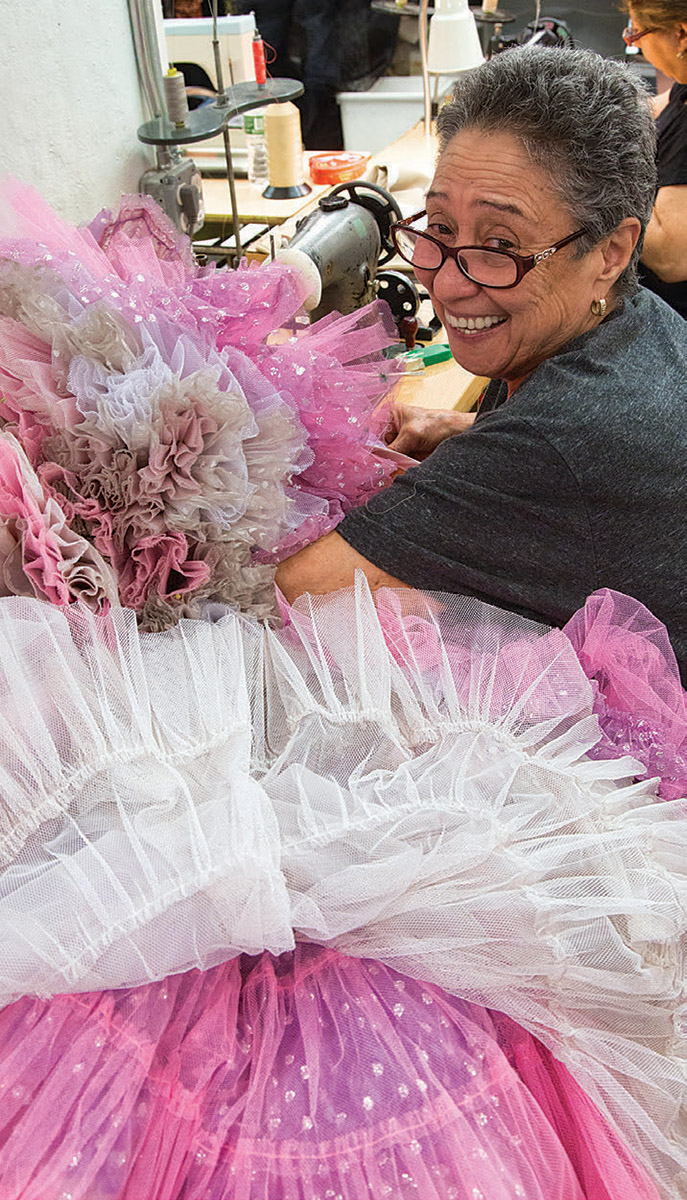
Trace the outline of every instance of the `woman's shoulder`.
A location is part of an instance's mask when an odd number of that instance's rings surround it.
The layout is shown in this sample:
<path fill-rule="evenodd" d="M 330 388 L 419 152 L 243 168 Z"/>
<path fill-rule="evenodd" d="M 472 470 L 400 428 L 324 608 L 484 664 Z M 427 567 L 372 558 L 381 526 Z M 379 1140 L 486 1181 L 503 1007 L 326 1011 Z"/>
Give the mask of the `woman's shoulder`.
<path fill-rule="evenodd" d="M 510 399 L 505 399 L 505 386 L 499 381 L 491 381 L 474 428 L 493 432 L 525 421 L 531 430 L 556 441 L 566 431 L 575 435 L 590 424 L 603 420 L 608 428 L 615 413 L 622 422 L 632 413 L 652 404 L 670 421 L 684 405 L 684 381 L 687 376 L 687 323 L 668 305 L 648 289 L 641 288 L 623 303 L 604 322 L 540 364 L 518 388 Z"/>
<path fill-rule="evenodd" d="M 545 380 L 562 393 L 572 390 L 579 394 L 581 380 L 586 379 L 590 385 L 590 391 L 601 399 L 608 389 L 619 389 L 628 396 L 636 390 L 645 395 L 654 387 L 664 389 L 673 381 L 683 387 L 687 362 L 687 324 L 672 308 L 648 289 L 640 287 L 634 295 L 628 298 L 601 324 L 577 339 L 559 354 L 549 359 L 538 368 L 540 387 Z"/>
<path fill-rule="evenodd" d="M 675 82 L 670 90 L 668 103 L 677 107 L 687 105 L 687 83 L 681 83 Z"/>
<path fill-rule="evenodd" d="M 687 425 L 684 421 L 684 380 L 687 375 L 687 325 L 670 307 L 644 288 L 637 293 L 606 321 L 536 368 L 505 404 L 484 419 L 485 426 L 496 420 L 526 423 L 531 432 L 567 456 L 589 456 L 590 441 L 602 426 L 608 440 L 619 444 L 632 435 L 627 432 L 645 420 L 650 408 L 657 442 L 675 443 L 675 439 L 687 438 Z"/>

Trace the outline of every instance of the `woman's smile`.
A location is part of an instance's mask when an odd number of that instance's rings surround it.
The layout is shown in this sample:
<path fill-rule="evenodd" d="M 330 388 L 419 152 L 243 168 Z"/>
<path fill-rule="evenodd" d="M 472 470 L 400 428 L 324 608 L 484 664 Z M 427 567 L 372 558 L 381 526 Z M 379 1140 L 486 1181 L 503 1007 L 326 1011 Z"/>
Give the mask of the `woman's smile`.
<path fill-rule="evenodd" d="M 507 320 L 506 316 L 487 315 L 465 316 L 456 316 L 446 311 L 444 311 L 444 323 L 448 326 L 470 336 L 480 333 L 487 333 Z"/>

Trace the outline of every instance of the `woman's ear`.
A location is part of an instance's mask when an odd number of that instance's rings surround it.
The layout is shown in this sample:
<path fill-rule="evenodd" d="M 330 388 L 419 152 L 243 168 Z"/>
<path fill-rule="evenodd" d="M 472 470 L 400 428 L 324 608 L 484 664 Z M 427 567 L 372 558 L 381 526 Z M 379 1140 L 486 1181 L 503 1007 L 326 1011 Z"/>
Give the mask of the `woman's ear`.
<path fill-rule="evenodd" d="M 641 232 L 641 223 L 636 217 L 626 217 L 613 232 L 600 242 L 597 248 L 602 258 L 602 267 L 598 277 L 598 281 L 612 286 L 623 272 L 629 263 Z"/>

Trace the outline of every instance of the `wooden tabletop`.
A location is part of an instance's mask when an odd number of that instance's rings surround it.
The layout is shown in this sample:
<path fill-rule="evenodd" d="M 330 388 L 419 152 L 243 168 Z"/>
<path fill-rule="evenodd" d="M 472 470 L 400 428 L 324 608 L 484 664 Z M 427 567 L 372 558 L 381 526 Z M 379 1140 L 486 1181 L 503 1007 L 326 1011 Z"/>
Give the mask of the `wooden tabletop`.
<path fill-rule="evenodd" d="M 236 179 L 235 184 L 239 215 L 242 221 L 278 225 L 306 211 L 331 189 L 331 185 L 314 185 L 307 179 L 307 153 L 304 158 L 305 178 L 312 188 L 309 194 L 289 200 L 268 200 L 261 195 L 263 188 L 254 186 L 245 179 Z M 413 184 L 421 186 L 431 177 L 437 145 L 435 137 L 426 139 L 421 122 L 373 157 L 371 165 L 379 164 L 397 169 L 402 175 L 398 183 L 412 188 Z M 228 184 L 225 176 L 203 176 L 203 190 L 207 222 L 222 222 L 231 217 L 231 210 Z M 395 186 L 395 182 L 390 180 L 390 186 Z"/>
<path fill-rule="evenodd" d="M 319 186 L 311 185 L 312 189 L 308 195 L 286 200 L 272 200 L 263 198 L 261 194 L 262 189 L 251 184 L 247 180 L 237 179 L 235 185 L 239 216 L 242 221 L 278 225 L 312 206 L 320 197 L 330 190 L 328 186 Z M 214 221 L 221 222 L 231 217 L 230 195 L 227 178 L 203 177 L 203 191 L 206 214 L 206 221 Z"/>
<path fill-rule="evenodd" d="M 462 367 L 454 360 L 427 367 L 422 372 L 410 371 L 398 382 L 393 394 L 393 399 L 408 404 L 428 408 L 452 409 L 464 412 L 471 412 L 489 380 L 480 377 L 476 377 Z"/>

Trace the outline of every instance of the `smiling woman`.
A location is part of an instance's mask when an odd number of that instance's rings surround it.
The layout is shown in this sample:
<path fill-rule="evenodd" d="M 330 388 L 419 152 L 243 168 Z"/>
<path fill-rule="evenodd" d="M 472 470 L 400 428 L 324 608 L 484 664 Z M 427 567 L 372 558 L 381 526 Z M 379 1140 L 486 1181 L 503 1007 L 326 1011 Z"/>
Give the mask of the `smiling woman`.
<path fill-rule="evenodd" d="M 589 236 L 564 201 L 548 170 L 532 161 L 531 152 L 512 134 L 466 126 L 449 138 L 441 156 L 427 200 L 427 231 L 448 247 L 475 246 L 519 256 L 515 259 L 503 255 L 504 281 L 494 283 L 494 272 L 487 267 L 468 273 L 464 252 L 454 259 L 455 265 L 415 266 L 419 280 L 430 290 L 437 313 L 445 326 L 454 355 L 463 366 L 477 374 L 507 379 L 512 387 L 558 349 L 599 323 L 602 298 L 605 310 L 615 306 L 613 287 L 629 262 L 640 232 L 640 219 L 628 215 L 590 251 L 577 260 L 572 244 L 575 240 L 589 243 Z M 518 279 L 517 263 L 524 264 Z M 591 306 L 597 298 L 598 312 Z M 469 256 L 486 251 L 468 251 Z"/>
<path fill-rule="evenodd" d="M 424 414 L 418 454 L 426 459 L 365 506 L 350 513 L 336 531 L 281 565 L 278 579 L 288 598 L 347 585 L 360 567 L 374 586 L 400 582 L 408 586 L 468 594 L 555 624 L 563 624 L 591 592 L 604 585 L 637 596 L 667 624 L 683 669 L 687 669 L 687 609 L 680 575 L 687 551 L 683 506 L 686 489 L 687 438 L 682 408 L 687 349 L 684 323 L 668 307 L 638 285 L 638 262 L 655 195 L 655 134 L 645 94 L 625 68 L 583 51 L 559 53 L 531 47 L 507 52 L 462 77 L 438 120 L 440 153 L 425 212 L 396 226 L 396 244 L 430 294 L 459 364 L 491 381 L 475 422 L 466 429 L 463 413 L 453 426 L 441 412 L 432 436 L 430 414 Z M 413 411 L 397 405 L 391 415 L 389 440 L 395 448 L 412 451 Z"/>

